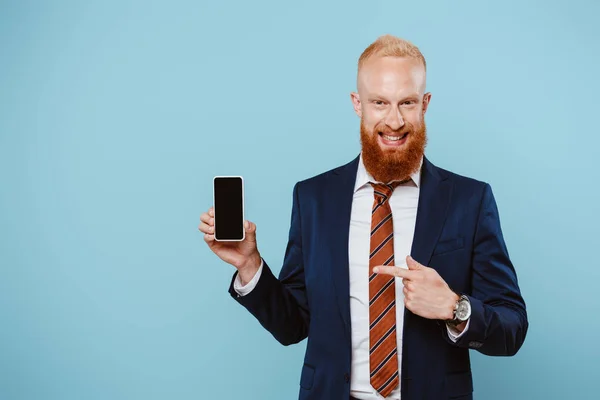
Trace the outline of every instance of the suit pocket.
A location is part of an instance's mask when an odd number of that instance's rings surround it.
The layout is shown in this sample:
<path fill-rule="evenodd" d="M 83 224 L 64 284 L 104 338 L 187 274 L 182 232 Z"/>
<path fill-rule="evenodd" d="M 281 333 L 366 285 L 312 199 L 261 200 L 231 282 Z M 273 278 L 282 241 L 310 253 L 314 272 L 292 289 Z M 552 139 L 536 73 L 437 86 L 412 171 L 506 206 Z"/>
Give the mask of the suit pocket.
<path fill-rule="evenodd" d="M 300 382 L 300 386 L 304 389 L 309 390 L 311 389 L 313 385 L 314 376 L 315 368 L 307 364 L 304 364 L 302 369 Z"/>
<path fill-rule="evenodd" d="M 438 255 L 447 253 L 464 248 L 464 240 L 463 236 L 452 239 L 438 242 L 433 252 L 433 255 Z"/>
<path fill-rule="evenodd" d="M 446 390 L 449 398 L 452 399 L 470 395 L 473 391 L 472 376 L 471 372 L 465 372 L 463 373 L 458 373 L 450 374 L 446 376 Z"/>

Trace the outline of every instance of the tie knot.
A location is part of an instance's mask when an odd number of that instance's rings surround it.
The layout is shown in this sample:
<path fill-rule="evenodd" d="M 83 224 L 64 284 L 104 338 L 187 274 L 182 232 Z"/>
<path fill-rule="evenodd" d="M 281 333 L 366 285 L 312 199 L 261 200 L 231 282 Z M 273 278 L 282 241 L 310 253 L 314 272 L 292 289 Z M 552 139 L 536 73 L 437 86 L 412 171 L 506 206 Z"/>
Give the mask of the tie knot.
<path fill-rule="evenodd" d="M 380 204 L 388 200 L 392 193 L 395 188 L 402 183 L 406 182 L 407 180 L 403 181 L 396 181 L 388 184 L 384 184 L 371 182 L 368 182 L 373 186 L 374 190 L 375 197 Z"/>

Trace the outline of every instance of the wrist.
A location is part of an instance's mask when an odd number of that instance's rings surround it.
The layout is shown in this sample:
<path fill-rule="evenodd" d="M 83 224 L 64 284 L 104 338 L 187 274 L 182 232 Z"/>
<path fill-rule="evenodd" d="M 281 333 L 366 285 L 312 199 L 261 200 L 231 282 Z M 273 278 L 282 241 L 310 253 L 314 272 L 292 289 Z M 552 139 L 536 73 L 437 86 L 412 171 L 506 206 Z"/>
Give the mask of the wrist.
<path fill-rule="evenodd" d="M 468 296 L 464 295 L 460 295 L 456 294 L 457 298 L 452 314 L 453 314 L 451 319 L 447 320 L 447 324 L 451 325 L 460 331 L 465 327 L 471 315 L 471 305 Z"/>
<path fill-rule="evenodd" d="M 456 332 L 460 334 L 461 333 L 465 330 L 467 323 L 467 321 L 464 321 L 457 325 L 453 325 L 454 330 L 456 330 Z"/>
<path fill-rule="evenodd" d="M 457 305 L 461 297 L 457 294 L 451 290 L 450 291 L 449 300 L 449 304 L 446 308 L 444 317 L 442 319 L 446 321 L 449 321 L 454 320 L 455 316 L 455 310 L 457 309 Z"/>
<path fill-rule="evenodd" d="M 252 280 L 255 275 L 259 269 L 262 261 L 260 254 L 257 252 L 248 258 L 244 264 L 237 268 L 238 272 L 242 285 L 245 285 Z"/>

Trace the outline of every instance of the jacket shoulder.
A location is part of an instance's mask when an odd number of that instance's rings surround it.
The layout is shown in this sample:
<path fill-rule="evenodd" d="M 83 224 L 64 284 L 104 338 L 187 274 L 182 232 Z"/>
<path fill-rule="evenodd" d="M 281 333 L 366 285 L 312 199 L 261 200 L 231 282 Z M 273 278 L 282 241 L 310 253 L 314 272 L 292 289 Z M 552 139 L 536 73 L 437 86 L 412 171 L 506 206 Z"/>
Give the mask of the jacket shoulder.
<path fill-rule="evenodd" d="M 356 168 L 358 165 L 358 157 L 349 162 L 343 165 L 332 168 L 326 171 L 299 181 L 297 184 L 304 187 L 317 186 L 324 184 L 327 181 L 334 176 L 338 175 L 348 169 Z"/>
<path fill-rule="evenodd" d="M 432 172 L 443 180 L 446 180 L 452 183 L 454 195 L 461 199 L 465 200 L 472 199 L 470 200 L 479 199 L 480 202 L 487 196 L 493 196 L 490 184 L 484 181 L 456 173 L 446 169 L 438 167 L 429 162 L 427 166 L 430 170 Z"/>
<path fill-rule="evenodd" d="M 482 189 L 488 186 L 491 186 L 487 182 L 470 177 L 453 172 L 452 171 L 435 166 L 441 176 L 452 181 L 456 185 L 461 188 L 468 188 L 475 189 L 477 188 Z"/>

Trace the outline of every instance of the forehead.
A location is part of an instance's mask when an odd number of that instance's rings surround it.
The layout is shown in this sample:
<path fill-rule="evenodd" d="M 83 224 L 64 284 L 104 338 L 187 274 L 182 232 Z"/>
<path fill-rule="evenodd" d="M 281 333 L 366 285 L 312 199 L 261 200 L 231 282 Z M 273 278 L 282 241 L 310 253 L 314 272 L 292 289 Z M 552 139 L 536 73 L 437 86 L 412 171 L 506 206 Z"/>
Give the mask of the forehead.
<path fill-rule="evenodd" d="M 392 96 L 396 95 L 423 94 L 425 87 L 425 70 L 423 65 L 417 59 L 402 57 L 375 57 L 366 62 L 361 68 L 358 74 L 358 91 L 368 95 L 373 94 Z"/>

